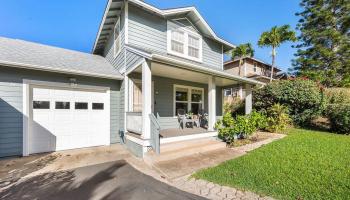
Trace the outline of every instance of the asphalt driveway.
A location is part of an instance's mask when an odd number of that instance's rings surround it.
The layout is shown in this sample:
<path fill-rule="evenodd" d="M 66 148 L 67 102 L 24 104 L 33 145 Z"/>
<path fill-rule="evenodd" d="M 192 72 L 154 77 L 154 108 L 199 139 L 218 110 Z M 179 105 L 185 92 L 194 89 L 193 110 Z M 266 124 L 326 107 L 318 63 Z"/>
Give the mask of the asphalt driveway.
<path fill-rule="evenodd" d="M 129 200 L 150 199 L 154 200 L 161 199 L 204 199 L 204 198 L 188 193 L 168 185 L 142 173 L 135 169 L 124 160 L 116 161 L 78 168 L 71 170 L 44 174 L 30 178 L 15 185 L 0 193 L 0 199 L 63 199 L 67 200 L 72 199 L 108 199 Z"/>

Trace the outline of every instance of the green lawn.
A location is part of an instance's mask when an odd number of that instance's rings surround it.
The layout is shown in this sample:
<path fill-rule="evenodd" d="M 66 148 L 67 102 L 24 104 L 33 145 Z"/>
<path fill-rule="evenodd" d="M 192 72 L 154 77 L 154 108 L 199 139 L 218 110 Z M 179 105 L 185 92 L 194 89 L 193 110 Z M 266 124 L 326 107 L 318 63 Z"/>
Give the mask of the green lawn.
<path fill-rule="evenodd" d="M 292 129 L 287 137 L 281 140 L 272 143 L 255 150 L 244 156 L 223 163 L 216 167 L 203 170 L 195 174 L 194 177 L 203 179 L 223 185 L 231 186 L 242 189 L 246 189 L 257 193 L 271 196 L 280 199 L 350 199 L 350 136 L 339 135 L 322 132 L 311 131 L 300 129 Z"/>

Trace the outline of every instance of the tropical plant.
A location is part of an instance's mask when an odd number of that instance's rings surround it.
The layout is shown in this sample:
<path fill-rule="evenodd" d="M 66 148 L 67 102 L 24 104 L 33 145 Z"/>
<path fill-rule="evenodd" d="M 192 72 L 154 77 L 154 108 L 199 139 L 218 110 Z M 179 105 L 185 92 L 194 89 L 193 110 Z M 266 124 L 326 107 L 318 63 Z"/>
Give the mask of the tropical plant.
<path fill-rule="evenodd" d="M 300 17 L 297 27 L 300 31 L 300 35 L 298 37 L 301 43 L 295 46 L 298 50 L 296 54 L 296 58 L 293 62 L 293 69 L 295 74 L 301 76 L 305 76 L 311 79 L 319 81 L 327 87 L 350 87 L 350 20 L 349 16 L 350 10 L 350 0 L 302 0 L 300 4 L 303 10 L 295 15 Z"/>
<path fill-rule="evenodd" d="M 232 60 L 239 58 L 239 75 L 241 75 L 241 67 L 243 64 L 243 58 L 248 57 L 253 57 L 254 55 L 254 50 L 251 44 L 250 43 L 246 43 L 238 46 L 234 49 L 232 50 L 231 55 Z"/>
<path fill-rule="evenodd" d="M 258 42 L 259 47 L 271 47 L 272 49 L 272 62 L 270 78 L 270 82 L 272 82 L 273 78 L 274 66 L 275 68 L 276 48 L 277 48 L 283 43 L 289 41 L 296 41 L 297 39 L 293 30 L 290 30 L 290 26 L 288 25 L 284 25 L 280 27 L 276 26 L 272 27 L 270 31 L 266 31 L 262 33 Z"/>
<path fill-rule="evenodd" d="M 254 95 L 253 96 L 254 108 L 258 111 L 266 111 L 272 106 L 276 103 L 278 103 L 288 107 L 289 109 L 289 114 L 295 124 L 302 126 L 311 124 L 309 123 L 321 114 L 323 110 L 324 104 L 323 100 L 322 89 L 317 83 L 311 80 L 297 79 L 292 80 L 286 80 L 278 81 L 271 83 L 266 86 L 261 88 L 257 88 L 253 91 Z"/>
<path fill-rule="evenodd" d="M 267 114 L 268 117 L 267 120 L 268 125 L 267 125 L 266 129 L 271 132 L 284 132 L 289 125 L 291 124 L 291 120 L 288 114 L 288 107 L 284 106 L 280 104 L 275 104 L 270 108 L 268 109 Z"/>

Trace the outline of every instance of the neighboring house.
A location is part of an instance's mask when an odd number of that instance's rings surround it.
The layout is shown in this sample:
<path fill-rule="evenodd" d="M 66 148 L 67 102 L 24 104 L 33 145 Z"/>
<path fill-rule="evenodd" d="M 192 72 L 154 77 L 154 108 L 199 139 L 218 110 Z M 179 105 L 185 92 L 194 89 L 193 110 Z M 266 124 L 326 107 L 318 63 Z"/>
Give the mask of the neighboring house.
<path fill-rule="evenodd" d="M 83 53 L 14 39 L 0 38 L 0 156 L 27 155 L 36 153 L 103 145 L 120 142 L 141 158 L 151 148 L 158 149 L 161 143 L 216 136 L 217 132 L 213 128 L 217 118 L 222 115 L 222 89 L 229 86 L 240 85 L 246 89 L 246 114 L 252 110 L 252 100 L 251 87 L 261 82 L 225 72 L 223 68 L 223 53 L 230 50 L 235 46 L 218 37 L 194 7 L 190 7 L 161 10 L 138 0 L 109 0 L 91 54 Z M 208 115 L 207 129 L 194 129 L 203 131 L 181 136 L 177 114 L 178 109 L 191 110 L 195 115 L 203 109 Z M 159 138 L 159 127 L 164 134 L 168 130 L 176 131 L 174 136 Z"/>
<path fill-rule="evenodd" d="M 248 78 L 250 79 L 259 81 L 265 83 L 269 83 L 270 81 L 271 69 L 271 65 L 252 57 L 245 57 L 241 59 L 241 67 L 240 64 L 240 59 L 238 58 L 224 62 L 224 68 L 225 72 L 242 77 Z M 224 104 L 229 103 L 235 102 L 235 98 L 243 99 L 246 95 L 246 91 L 242 85 L 237 85 L 233 87 L 227 87 L 223 89 L 223 100 Z M 283 78 L 280 69 L 274 67 L 273 78 L 274 80 Z"/>
<path fill-rule="evenodd" d="M 271 70 L 271 65 L 252 57 L 246 57 L 242 58 L 242 64 L 243 65 L 239 66 L 240 60 L 241 59 L 237 58 L 233 60 L 226 61 L 224 64 L 224 70 L 229 73 L 235 75 L 237 75 L 243 77 L 249 78 L 260 81 L 265 83 L 269 83 L 270 82 Z M 282 71 L 278 68 L 274 67 L 273 78 L 274 79 L 278 79 L 277 75 Z"/>

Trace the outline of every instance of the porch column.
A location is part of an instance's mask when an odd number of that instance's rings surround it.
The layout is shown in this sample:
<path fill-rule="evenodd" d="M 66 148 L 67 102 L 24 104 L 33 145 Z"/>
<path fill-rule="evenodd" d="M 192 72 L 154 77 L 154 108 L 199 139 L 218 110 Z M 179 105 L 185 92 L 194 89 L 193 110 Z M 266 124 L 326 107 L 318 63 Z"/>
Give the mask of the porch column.
<path fill-rule="evenodd" d="M 246 93 L 245 102 L 245 114 L 250 114 L 252 111 L 252 92 L 251 85 L 247 84 L 245 87 L 246 92 L 244 93 Z"/>
<path fill-rule="evenodd" d="M 208 82 L 208 129 L 209 131 L 213 131 L 214 129 L 214 125 L 216 121 L 216 87 L 215 78 L 214 76 L 210 76 Z"/>
<path fill-rule="evenodd" d="M 145 139 L 150 139 L 151 134 L 150 127 L 150 119 L 149 114 L 151 114 L 151 90 L 152 78 L 150 64 L 146 61 L 147 62 L 143 62 L 142 67 L 142 138 Z"/>
<path fill-rule="evenodd" d="M 239 87 L 239 96 L 242 101 L 243 98 L 243 88 L 241 84 Z"/>

